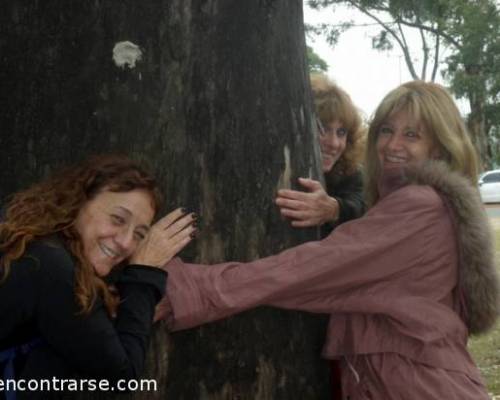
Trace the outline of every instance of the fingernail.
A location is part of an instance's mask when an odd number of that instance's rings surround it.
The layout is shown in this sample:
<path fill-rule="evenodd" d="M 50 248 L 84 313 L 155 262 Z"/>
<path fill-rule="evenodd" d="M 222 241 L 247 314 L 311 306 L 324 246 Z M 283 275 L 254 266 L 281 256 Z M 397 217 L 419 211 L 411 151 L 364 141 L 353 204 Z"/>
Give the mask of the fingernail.
<path fill-rule="evenodd" d="M 192 219 L 194 220 L 198 220 L 199 218 L 198 214 L 194 213 L 192 215 Z"/>
<path fill-rule="evenodd" d="M 192 222 L 191 225 L 196 228 L 199 226 L 198 221 L 196 221 L 196 220 Z"/>
<path fill-rule="evenodd" d="M 194 239 L 194 237 L 195 239 L 197 235 L 197 231 L 194 231 L 190 233 L 190 237 Z"/>
<path fill-rule="evenodd" d="M 183 208 L 182 206 L 181 211 L 183 214 L 187 214 L 188 213 L 188 209 L 184 207 Z"/>

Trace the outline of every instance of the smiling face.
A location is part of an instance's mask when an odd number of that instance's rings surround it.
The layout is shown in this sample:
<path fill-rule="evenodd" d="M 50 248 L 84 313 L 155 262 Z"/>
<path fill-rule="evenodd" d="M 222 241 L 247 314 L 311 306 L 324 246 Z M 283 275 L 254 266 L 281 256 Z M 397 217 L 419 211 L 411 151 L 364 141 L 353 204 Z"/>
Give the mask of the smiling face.
<path fill-rule="evenodd" d="M 112 268 L 130 257 L 147 234 L 154 216 L 154 212 L 151 195 L 144 190 L 138 189 L 125 192 L 114 192 L 107 190 L 101 191 L 90 200 L 86 202 L 79 212 L 75 222 L 75 226 L 82 240 L 85 257 L 93 266 L 97 274 L 102 277 L 108 275 Z"/>
<path fill-rule="evenodd" d="M 331 171 L 335 164 L 342 155 L 346 147 L 348 131 L 338 119 L 320 128 L 319 140 L 321 152 L 322 168 L 323 174 Z"/>
<path fill-rule="evenodd" d="M 437 158 L 439 154 L 438 148 L 433 138 L 426 128 L 421 124 L 413 120 L 405 110 L 401 110 L 388 117 L 380 126 L 377 134 L 376 149 L 379 162 L 382 169 L 419 163 L 432 158 Z"/>

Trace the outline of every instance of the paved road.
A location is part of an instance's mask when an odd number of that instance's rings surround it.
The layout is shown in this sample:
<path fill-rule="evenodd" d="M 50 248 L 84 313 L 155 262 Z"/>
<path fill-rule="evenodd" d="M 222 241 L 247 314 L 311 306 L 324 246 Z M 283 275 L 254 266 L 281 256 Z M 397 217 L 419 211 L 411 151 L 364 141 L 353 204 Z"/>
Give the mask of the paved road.
<path fill-rule="evenodd" d="M 498 230 L 500 230 L 500 204 L 487 204 L 485 206 L 487 214 L 490 218 L 490 219 L 493 229 Z"/>
<path fill-rule="evenodd" d="M 487 204 L 486 206 L 485 204 L 487 215 L 491 218 L 500 218 L 500 204 Z"/>

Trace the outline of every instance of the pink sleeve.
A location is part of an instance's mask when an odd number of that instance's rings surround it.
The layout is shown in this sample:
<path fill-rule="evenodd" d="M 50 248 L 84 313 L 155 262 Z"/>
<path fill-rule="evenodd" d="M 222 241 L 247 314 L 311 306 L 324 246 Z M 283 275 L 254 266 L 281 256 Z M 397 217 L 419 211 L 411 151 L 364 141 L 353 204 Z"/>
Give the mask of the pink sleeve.
<path fill-rule="evenodd" d="M 309 242 L 289 249 L 277 255 L 246 263 L 226 263 L 209 266 L 188 264 L 176 259 L 167 265 L 168 277 L 167 294 L 170 299 L 174 315 L 173 330 L 185 329 L 222 318 L 259 305 L 268 305 L 320 313 L 329 313 L 337 311 L 349 292 L 364 285 L 384 280 L 405 272 L 420 263 L 416 252 L 427 248 L 436 236 L 436 224 L 445 214 L 442 202 L 433 190 L 424 186 L 408 186 L 384 198 L 362 218 L 339 226 L 330 236 L 321 241 Z"/>

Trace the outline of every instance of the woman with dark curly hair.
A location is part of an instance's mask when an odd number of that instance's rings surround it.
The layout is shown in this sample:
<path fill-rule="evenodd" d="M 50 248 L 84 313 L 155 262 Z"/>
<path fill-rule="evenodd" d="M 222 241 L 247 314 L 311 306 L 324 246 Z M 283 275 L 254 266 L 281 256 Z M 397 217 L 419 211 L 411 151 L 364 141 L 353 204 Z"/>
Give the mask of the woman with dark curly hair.
<path fill-rule="evenodd" d="M 281 214 L 285 217 L 291 219 L 292 226 L 301 227 L 322 226 L 323 236 L 331 232 L 333 228 L 341 223 L 361 216 L 364 211 L 364 204 L 362 190 L 363 183 L 360 168 L 360 161 L 363 150 L 363 127 L 359 113 L 348 94 L 325 76 L 320 74 L 312 74 L 310 78 L 318 124 L 319 143 L 321 152 L 322 169 L 325 179 L 326 189 L 317 181 L 311 179 L 299 178 L 299 182 L 308 192 L 283 189 L 278 192 L 276 203 L 280 208 Z"/>
<path fill-rule="evenodd" d="M 93 378 L 106 378 L 111 380 L 136 378 L 141 371 L 150 334 L 155 306 L 164 293 L 167 275 L 161 267 L 190 241 L 196 228 L 193 223 L 196 216 L 177 209 L 151 226 L 154 217 L 160 206 L 160 194 L 154 178 L 134 162 L 122 156 L 97 156 L 12 196 L 5 208 L 5 214 L 0 226 L 0 364 L 4 371 L 4 376 L 32 378 L 59 376 L 74 372 Z M 114 271 L 112 291 L 107 277 Z M 31 395 L 18 393 L 26 398 Z"/>

